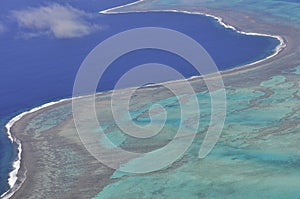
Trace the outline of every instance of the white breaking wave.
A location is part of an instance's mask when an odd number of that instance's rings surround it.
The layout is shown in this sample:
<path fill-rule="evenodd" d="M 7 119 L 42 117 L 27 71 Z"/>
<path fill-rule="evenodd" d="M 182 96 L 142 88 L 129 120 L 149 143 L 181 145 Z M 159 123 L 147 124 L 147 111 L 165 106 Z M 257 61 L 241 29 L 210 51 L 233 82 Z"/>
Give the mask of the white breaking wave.
<path fill-rule="evenodd" d="M 9 190 L 1 195 L 1 198 L 6 199 L 10 198 L 16 191 L 20 188 L 21 184 L 17 187 L 14 187 L 18 179 L 18 172 L 21 166 L 22 146 L 20 141 L 14 137 L 13 137 L 11 133 L 11 129 L 15 123 L 25 116 L 29 114 L 40 110 L 47 107 L 66 101 L 74 99 L 70 98 L 68 99 L 64 99 L 54 102 L 50 102 L 40 106 L 24 112 L 16 116 L 9 121 L 5 126 L 7 130 L 8 137 L 12 143 L 18 145 L 18 155 L 16 159 L 13 164 L 13 170 L 9 173 L 9 177 L 8 181 L 10 188 Z M 133 5 L 143 2 L 145 0 L 140 0 L 135 2 L 101 11 L 98 13 L 105 14 L 114 14 L 129 13 L 133 12 L 137 13 L 152 12 L 174 12 L 190 14 L 194 14 L 207 16 L 216 19 L 220 24 L 226 28 L 234 30 L 241 34 L 250 35 L 263 36 L 276 38 L 280 43 L 276 48 L 273 54 L 263 59 L 251 63 L 243 66 L 247 66 L 259 63 L 275 56 L 281 52 L 286 46 L 286 44 L 281 36 L 276 35 L 272 35 L 260 33 L 248 32 L 241 31 L 231 25 L 227 24 L 223 21 L 223 18 L 219 17 L 209 14 L 198 12 L 193 12 L 181 10 L 156 10 L 138 11 L 118 12 L 112 11 L 114 10 Z M 199 76 L 194 76 L 188 79 L 193 79 Z M 154 85 L 159 85 L 163 83 L 159 83 Z M 87 97 L 85 96 L 81 96 L 77 98 L 83 97 Z M 176 80 L 179 81 L 181 80 Z"/>
<path fill-rule="evenodd" d="M 277 39 L 279 42 L 279 44 L 275 49 L 274 53 L 265 58 L 259 60 L 242 66 L 243 67 L 247 67 L 262 62 L 271 58 L 279 54 L 286 46 L 286 44 L 284 40 L 281 36 L 277 35 L 273 35 L 261 33 L 249 32 L 242 31 L 231 25 L 224 22 L 223 18 L 211 14 L 201 13 L 203 12 L 190 11 L 171 9 L 156 10 L 136 11 L 129 11 L 123 12 L 121 11 L 117 12 L 113 10 L 115 10 L 142 2 L 145 0 L 140 0 L 135 2 L 121 6 L 120 6 L 102 11 L 98 12 L 101 14 L 112 14 L 131 13 L 135 13 L 156 12 L 173 12 L 189 14 L 207 16 L 207 17 L 211 17 L 218 21 L 219 24 L 228 29 L 231 29 L 241 34 L 247 35 L 258 36 L 271 37 Z M 239 68 L 241 67 L 237 67 L 235 68 Z"/>
<path fill-rule="evenodd" d="M 11 143 L 16 144 L 18 147 L 18 154 L 16 159 L 13 164 L 13 169 L 9 174 L 8 185 L 9 183 L 10 188 L 9 190 L 1 195 L 1 198 L 5 198 L 3 199 L 9 198 L 17 191 L 19 187 L 15 187 L 18 177 L 18 172 L 20 168 L 21 164 L 22 146 L 20 141 L 14 137 L 12 136 L 11 129 L 15 123 L 25 116 L 29 114 L 37 111 L 42 109 L 59 103 L 64 101 L 71 100 L 69 99 L 63 99 L 58 101 L 47 103 L 38 107 L 36 107 L 28 111 L 26 111 L 16 116 L 9 121 L 5 126 L 7 130 L 8 138 L 10 139 Z"/>

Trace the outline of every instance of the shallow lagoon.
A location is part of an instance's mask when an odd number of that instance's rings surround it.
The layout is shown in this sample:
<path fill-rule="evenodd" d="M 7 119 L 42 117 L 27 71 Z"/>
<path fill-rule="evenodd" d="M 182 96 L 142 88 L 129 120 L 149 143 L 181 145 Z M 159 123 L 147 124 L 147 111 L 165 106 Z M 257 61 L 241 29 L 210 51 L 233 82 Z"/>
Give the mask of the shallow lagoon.
<path fill-rule="evenodd" d="M 299 168 L 300 162 L 299 143 L 300 139 L 299 94 L 299 74 L 293 73 L 298 67 L 293 67 L 289 73 L 285 71 L 271 78 L 266 78 L 252 86 L 227 86 L 228 111 L 223 133 L 213 151 L 204 159 L 198 159 L 198 152 L 201 145 L 210 114 L 209 97 L 208 92 L 199 90 L 196 97 L 200 100 L 201 115 L 199 132 L 189 150 L 176 162 L 163 170 L 146 174 L 130 174 L 116 171 L 110 175 L 111 182 L 94 198 L 118 198 L 121 192 L 123 198 L 172 198 L 177 197 L 200 198 L 255 198 L 259 197 L 272 198 L 296 198 L 300 196 L 299 187 L 300 175 Z M 55 197 L 60 194 L 52 191 L 48 184 L 60 186 L 64 189 L 72 189 L 72 183 L 80 176 L 85 175 L 85 166 L 91 166 L 90 162 L 85 162 L 83 167 L 81 161 L 88 161 L 87 156 L 82 156 L 78 150 L 74 150 L 73 144 L 80 145 L 71 117 L 71 104 L 69 103 L 40 113 L 32 118 L 24 133 L 31 137 L 39 145 L 46 147 L 46 151 L 54 151 L 54 153 L 45 154 L 47 158 L 41 158 L 48 167 L 38 172 L 40 184 L 33 184 L 41 196 L 45 195 Z M 176 129 L 173 124 L 180 120 L 177 110 L 176 100 L 162 88 L 155 88 L 141 89 L 139 94 L 133 100 L 131 113 L 141 121 L 147 121 L 148 117 L 144 113 L 152 104 L 157 102 L 164 106 L 168 111 L 170 123 L 167 123 L 163 133 L 150 139 L 137 142 L 121 133 L 111 119 L 112 115 L 107 110 L 109 97 L 98 95 L 96 106 L 99 111 L 98 117 L 107 135 L 116 145 L 139 152 L 147 152 L 160 147 L 167 143 Z M 71 145 L 60 145 L 53 149 L 47 147 L 45 143 L 56 137 L 61 141 L 55 144 L 65 141 Z M 97 134 L 97 127 L 93 127 L 88 123 L 83 123 L 88 129 Z M 100 177 L 90 186 L 94 188 L 103 183 Z M 127 165 L 134 167 L 134 161 L 130 161 Z M 90 183 L 91 176 L 87 176 L 86 183 Z M 69 182 L 58 176 L 66 176 Z M 145 94 L 151 94 L 152 97 L 145 98 Z M 199 84 L 195 83 L 196 88 L 200 89 Z M 99 136 L 99 142 L 104 141 Z M 95 176 L 100 170 L 95 170 Z"/>
<path fill-rule="evenodd" d="M 298 110 L 299 99 L 292 97 L 294 93 L 299 93 L 299 82 L 295 75 L 277 76 L 262 82 L 259 87 L 227 89 L 228 105 L 228 113 L 223 133 L 218 143 L 209 156 L 204 159 L 197 158 L 199 148 L 203 138 L 201 130 L 194 143 L 182 159 L 170 168 L 147 175 L 136 175 L 117 172 L 111 177 L 119 180 L 107 186 L 96 198 L 116 198 L 121 193 L 123 197 L 128 198 L 199 198 L 255 198 L 259 197 L 268 198 L 298 198 L 300 194 L 299 190 L 300 174 L 299 170 L 300 160 L 300 154 L 298 148 L 298 144 L 300 140 L 300 128 Z M 201 110 L 204 115 L 211 111 L 203 105 Z M 261 96 L 270 90 L 274 93 L 266 98 Z M 200 99 L 204 99 L 203 95 L 199 95 Z M 208 124 L 202 121 L 202 125 Z"/>
<path fill-rule="evenodd" d="M 1 73 L 0 83 L 1 87 L 0 112 L 2 131 L 0 153 L 2 158 L 0 171 L 1 179 L 0 185 L 1 189 L 7 189 L 6 179 L 10 165 L 16 154 L 5 134 L 4 124 L 14 115 L 32 107 L 54 100 L 71 96 L 73 81 L 79 66 L 89 51 L 97 44 L 113 34 L 132 28 L 148 26 L 156 26 L 174 29 L 185 33 L 200 42 L 209 52 L 221 70 L 227 69 L 263 58 L 273 53 L 274 49 L 279 42 L 273 38 L 240 35 L 230 29 L 226 29 L 210 18 L 197 15 L 188 15 L 180 13 L 135 13 L 115 15 L 104 15 L 96 14 L 98 10 L 108 8 L 107 3 L 100 3 L 92 2 L 88 4 L 80 2 L 69 2 L 73 7 L 81 8 L 87 12 L 95 13 L 95 17 L 91 19 L 93 23 L 99 23 L 103 28 L 98 32 L 83 38 L 63 39 L 58 39 L 51 37 L 22 38 L 23 29 L 18 28 L 16 22 L 6 19 L 4 15 L 9 15 L 11 10 L 18 10 L 33 6 L 41 6 L 40 2 L 32 0 L 25 3 L 18 3 L 14 1 L 4 2 L 5 6 L 0 8 L 4 14 L 1 18 L 9 31 L 0 34 L 1 47 L 0 53 L 6 56 L 0 62 L 3 66 Z M 98 91 L 113 89 L 112 85 L 120 75 L 136 65 L 151 62 L 158 62 L 171 65 L 182 72 L 186 78 L 197 74 L 185 61 L 169 53 L 147 50 L 134 52 L 117 60 L 111 67 L 100 86 Z M 226 46 L 230 49 L 224 50 L 217 46 Z M 119 67 L 126 63 L 126 67 Z M 121 2 L 115 2 L 114 6 Z"/>
<path fill-rule="evenodd" d="M 213 179 L 203 180 L 208 184 L 196 182 L 189 187 L 182 189 L 191 191 L 197 195 L 197 190 L 196 186 L 200 185 L 206 188 L 214 187 L 212 188 L 230 196 L 241 196 L 244 190 L 243 187 L 251 187 L 255 190 L 259 190 L 257 179 L 251 179 L 251 171 L 250 173 L 250 185 L 245 186 L 241 187 L 232 185 L 234 183 L 232 179 L 236 179 L 240 175 L 239 170 L 235 171 L 230 167 L 238 165 L 226 159 L 227 156 L 232 157 L 232 161 L 240 159 L 242 163 L 246 160 L 245 166 L 237 167 L 252 169 L 256 174 L 266 170 L 260 170 L 261 162 L 273 162 L 275 166 L 269 166 L 279 173 L 274 174 L 274 178 L 271 177 L 272 171 L 266 174 L 270 174 L 265 182 L 266 187 L 270 188 L 279 187 L 281 181 L 287 183 L 283 185 L 290 185 L 286 189 L 285 196 L 293 196 L 297 197 L 295 190 L 299 178 L 295 178 L 289 177 L 290 173 L 298 177 L 298 173 L 293 168 L 297 166 L 298 162 L 298 154 L 292 154 L 297 151 L 296 144 L 299 139 L 295 132 L 299 132 L 299 126 L 295 127 L 299 118 L 291 109 L 296 108 L 295 102 L 296 98 L 286 99 L 286 96 L 290 96 L 293 94 L 286 89 L 295 83 L 288 78 L 287 80 L 280 75 L 264 82 L 260 85 L 266 90 L 270 89 L 276 93 L 265 100 L 261 100 L 263 107 L 274 102 L 274 107 L 268 107 L 268 109 L 253 109 L 249 105 L 250 101 L 244 99 L 247 98 L 254 99 L 254 102 L 259 102 L 258 97 L 262 97 L 261 88 L 258 92 L 256 87 L 229 90 L 230 104 L 232 110 L 239 109 L 235 112 L 240 112 L 245 114 L 237 114 L 235 118 L 233 113 L 231 118 L 234 124 L 224 132 L 223 141 L 217 147 L 213 153 L 211 159 L 207 161 L 207 167 L 203 166 L 205 171 L 211 167 L 210 160 L 215 158 L 218 166 L 226 165 L 229 172 L 233 172 L 233 176 L 229 175 L 222 178 L 221 186 L 226 185 L 230 188 L 225 190 L 216 182 Z M 197 159 L 193 157 L 198 149 L 199 145 L 195 144 L 195 149 L 188 152 L 188 154 L 195 163 L 189 163 L 181 169 L 178 169 L 174 171 L 170 170 L 170 175 L 165 174 L 166 178 L 178 180 L 183 187 L 187 187 L 186 186 L 188 180 L 187 176 L 182 178 L 183 183 L 175 177 L 174 173 L 189 173 L 183 169 L 187 167 L 194 175 L 200 166 Z M 172 194 L 169 190 L 155 190 L 151 192 L 148 188 L 152 186 L 146 186 L 141 185 L 140 192 L 136 190 L 131 190 L 133 194 L 157 195 L 159 193 Z M 283 121 L 280 114 L 276 114 L 279 107 L 287 117 L 292 120 L 291 125 L 282 129 L 274 124 L 278 124 L 278 121 Z M 139 178 L 155 179 L 155 176 L 143 177 L 135 176 L 128 178 L 128 180 L 133 185 L 138 186 L 134 182 Z M 104 189 L 99 198 L 110 192 L 114 192 L 114 183 Z M 254 143 L 254 149 L 248 148 L 254 141 L 267 147 L 261 150 L 269 149 L 271 151 L 263 152 L 256 152 L 262 146 Z M 127 177 L 116 183 L 120 188 L 125 187 L 124 183 L 127 179 Z M 260 191 L 268 196 L 273 196 L 277 194 L 279 196 L 284 193 L 265 193 L 265 189 Z M 283 153 L 275 150 L 279 147 L 284 148 L 288 142 L 288 147 Z M 280 169 L 280 163 L 288 168 L 286 173 Z M 235 145 L 232 153 L 232 146 L 228 147 L 226 142 L 233 142 L 229 144 Z M 235 148 L 238 146 L 243 146 L 246 148 L 240 151 Z M 261 118 L 257 118 L 256 111 L 261 111 L 261 115 Z M 274 88 L 272 84 L 282 85 L 283 87 Z M 174 187 L 178 187 L 178 184 L 173 186 L 174 180 L 168 184 Z M 280 132 L 286 133 L 284 140 L 280 134 Z M 299 93 L 297 87 L 293 86 L 294 92 Z M 294 69 L 294 74 L 298 74 L 298 69 Z M 159 178 L 157 184 L 160 184 L 163 180 Z M 55 117 L 47 121 L 56 121 Z M 285 176 L 279 176 L 281 170 Z M 237 98 L 242 95 L 245 98 L 241 99 Z M 223 150 L 228 151 L 229 155 L 224 153 Z M 293 79 L 300 79 L 297 75 Z M 266 132 L 261 139 L 262 132 Z M 261 127 L 270 127 L 262 130 Z M 265 139 L 265 137 L 271 137 L 272 139 Z M 193 175 L 185 175 L 191 177 L 193 180 Z M 268 180 L 275 179 L 273 183 Z M 264 118 L 263 113 L 268 113 Z M 288 169 L 290 164 L 293 169 Z M 213 192 L 206 195 L 212 196 Z M 287 179 L 283 181 L 283 177 L 287 177 Z M 285 99 L 289 104 L 284 103 Z M 276 135 L 269 135 L 270 132 Z M 285 81 L 289 82 L 287 84 L 283 83 Z M 218 147 L 223 147 L 219 151 Z M 277 176 L 280 180 L 275 180 Z M 292 155 L 286 155 L 290 152 Z M 291 184 L 294 180 L 294 186 Z M 242 191 L 233 191 L 237 189 Z M 221 161 L 225 158 L 224 163 Z M 203 174 L 199 171 L 199 175 Z M 117 143 L 120 143 L 118 138 Z M 248 176 L 243 174 L 243 177 Z M 47 124 L 45 122 L 42 126 Z M 37 104 L 41 103 L 40 100 Z"/>

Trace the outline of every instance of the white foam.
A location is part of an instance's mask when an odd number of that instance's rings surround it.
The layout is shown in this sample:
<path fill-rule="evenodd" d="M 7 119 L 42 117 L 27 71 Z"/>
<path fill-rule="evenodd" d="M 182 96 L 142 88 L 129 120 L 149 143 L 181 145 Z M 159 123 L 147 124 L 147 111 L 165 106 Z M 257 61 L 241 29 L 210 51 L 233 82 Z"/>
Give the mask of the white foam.
<path fill-rule="evenodd" d="M 18 153 L 17 157 L 12 166 L 13 166 L 13 170 L 9 173 L 8 185 L 9 183 L 10 188 L 9 190 L 1 195 L 1 198 L 10 198 L 18 189 L 19 188 L 15 187 L 18 177 L 18 172 L 20 168 L 21 164 L 22 146 L 20 141 L 14 137 L 12 136 L 11 129 L 15 123 L 25 116 L 29 114 L 37 111 L 42 109 L 59 103 L 64 101 L 71 100 L 69 99 L 63 99 L 58 101 L 47 103 L 38 107 L 36 107 L 28 111 L 26 111 L 16 116 L 9 121 L 5 126 L 7 130 L 8 138 L 10 139 L 11 143 L 16 144 L 18 147 Z"/>
<path fill-rule="evenodd" d="M 112 10 L 119 9 L 125 7 L 134 5 L 139 3 L 145 0 L 140 0 L 135 2 L 134 2 L 119 6 L 115 7 L 102 11 L 101 11 L 98 13 L 105 14 L 110 14 L 108 13 L 112 12 Z"/>
<path fill-rule="evenodd" d="M 256 64 L 260 63 L 271 58 L 272 58 L 280 53 L 286 46 L 286 44 L 281 36 L 277 35 L 272 35 L 268 34 L 251 32 L 247 32 L 239 30 L 233 26 L 224 22 L 223 18 L 209 14 L 203 13 L 202 12 L 190 11 L 172 9 L 162 10 L 156 10 L 138 11 L 134 11 L 120 12 L 112 11 L 124 7 L 129 6 L 140 3 L 141 2 L 145 0 L 139 0 L 141 1 L 136 1 L 136 2 L 113 8 L 108 9 L 103 11 L 98 12 L 104 14 L 112 14 L 131 13 L 135 13 L 156 12 L 173 12 L 189 14 L 197 15 L 201 15 L 214 18 L 220 24 L 224 27 L 228 29 L 231 29 L 241 34 L 247 35 L 260 36 L 268 37 L 272 37 L 278 40 L 280 43 L 275 49 L 274 53 L 267 57 L 251 63 L 244 65 L 240 67 L 235 67 L 235 70 L 240 68 L 243 67 L 247 67 Z M 197 77 L 193 77 L 192 79 L 196 78 Z"/>
<path fill-rule="evenodd" d="M 18 155 L 16 159 L 13 164 L 13 170 L 9 173 L 9 177 L 8 181 L 10 188 L 8 191 L 1 195 L 1 198 L 5 199 L 9 198 L 18 190 L 21 185 L 17 188 L 13 189 L 16 183 L 18 178 L 18 172 L 20 168 L 21 164 L 22 146 L 20 141 L 14 137 L 13 137 L 11 133 L 11 129 L 15 123 L 28 114 L 35 112 L 47 107 L 66 101 L 74 99 L 70 98 L 68 99 L 64 99 L 54 102 L 50 102 L 40 106 L 24 112 L 16 116 L 9 121 L 5 126 L 7 130 L 8 138 L 10 139 L 11 143 L 15 143 L 18 147 Z M 243 66 L 247 66 L 259 63 L 275 56 L 281 52 L 286 46 L 284 39 L 280 36 L 276 35 L 272 35 L 260 33 L 248 32 L 241 31 L 237 29 L 233 26 L 225 23 L 222 18 L 209 14 L 198 12 L 193 12 L 181 10 L 155 10 L 139 11 L 117 12 L 112 11 L 118 9 L 125 7 L 134 5 L 142 2 L 145 0 L 140 0 L 135 2 L 127 4 L 101 11 L 98 13 L 105 14 L 117 14 L 134 12 L 138 13 L 149 12 L 174 12 L 190 14 L 194 14 L 207 16 L 216 19 L 220 24 L 226 28 L 234 30 L 241 34 L 250 35 L 263 36 L 272 37 L 277 39 L 281 42 L 276 48 L 273 54 L 265 58 L 249 64 Z M 193 79 L 199 76 L 193 76 L 188 79 Z M 154 85 L 160 85 L 164 83 L 158 83 Z M 183 80 L 178 80 L 174 82 L 182 81 Z"/>

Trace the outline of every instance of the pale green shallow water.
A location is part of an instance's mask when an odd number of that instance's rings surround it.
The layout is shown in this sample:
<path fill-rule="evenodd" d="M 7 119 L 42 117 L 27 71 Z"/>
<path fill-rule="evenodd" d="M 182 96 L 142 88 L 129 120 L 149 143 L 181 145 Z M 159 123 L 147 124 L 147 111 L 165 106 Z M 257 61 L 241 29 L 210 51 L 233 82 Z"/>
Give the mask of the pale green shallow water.
<path fill-rule="evenodd" d="M 166 170 L 146 175 L 132 175 L 116 172 L 112 177 L 121 179 L 107 186 L 94 198 L 119 198 L 121 193 L 122 198 L 258 198 L 300 198 L 300 152 L 299 148 L 300 138 L 300 109 L 299 98 L 293 96 L 300 96 L 298 66 L 288 74 L 275 76 L 260 83 L 258 87 L 227 89 L 228 107 L 228 113 L 223 133 L 212 153 L 206 158 L 201 160 L 197 158 L 199 147 L 204 136 L 199 134 L 196 140 L 180 162 L 178 166 L 171 167 Z M 207 94 L 199 92 L 198 97 L 203 103 L 201 106 L 202 116 L 209 115 L 210 106 L 202 106 L 209 103 Z M 205 116 L 200 127 L 200 132 L 208 124 Z M 264 99 L 263 95 L 271 91 L 271 96 Z M 112 141 L 118 144 L 120 138 L 113 137 Z M 172 103 L 171 99 L 166 99 L 164 104 Z M 129 166 L 134 167 L 134 163 Z"/>
<path fill-rule="evenodd" d="M 300 152 L 299 148 L 300 138 L 300 65 L 286 71 L 282 70 L 272 77 L 265 79 L 254 86 L 226 87 L 228 108 L 227 116 L 223 132 L 220 139 L 211 154 L 205 159 L 198 159 L 198 151 L 203 139 L 202 132 L 208 124 L 210 114 L 209 97 L 207 93 L 198 93 L 197 97 L 200 101 L 202 119 L 198 134 L 194 143 L 178 163 L 162 171 L 144 175 L 138 175 L 128 174 L 116 171 L 111 178 L 118 178 L 118 181 L 107 186 L 94 199 L 111 198 L 158 198 L 295 198 L 300 198 Z M 261 19 L 275 24 L 284 22 L 299 26 L 300 16 L 300 2 L 296 1 L 264 0 L 260 1 L 252 0 L 221 0 L 217 1 L 209 0 L 150 0 L 135 7 L 119 9 L 123 11 L 135 9 L 147 10 L 156 9 L 161 10 L 185 7 L 194 10 L 191 6 L 228 9 L 235 9 L 251 13 L 260 11 L 264 17 Z M 129 162 L 127 166 L 134 167 L 134 162 Z M 115 143 L 119 144 L 119 138 L 114 137 Z M 171 103 L 170 99 L 166 99 L 165 104 Z M 125 139 L 121 146 L 127 145 Z M 175 109 L 179 107 L 171 107 Z"/>
<path fill-rule="evenodd" d="M 179 10 L 186 7 L 191 8 L 194 6 L 199 7 L 204 6 L 210 8 L 216 8 L 229 9 L 229 13 L 232 8 L 242 11 L 246 13 L 248 12 L 253 13 L 257 13 L 259 12 L 264 14 L 261 20 L 268 20 L 277 23 L 284 21 L 295 23 L 295 25 L 299 26 L 300 18 L 300 2 L 297 0 L 259 0 L 261 1 L 255 0 L 217 0 L 219 1 L 213 0 L 148 0 L 140 7 L 148 9 L 163 9 L 178 8 Z"/>
<path fill-rule="evenodd" d="M 277 70 L 275 75 L 271 77 L 265 74 L 265 78 L 255 79 L 251 85 L 247 85 L 247 81 L 243 81 L 238 85 L 226 85 L 227 101 L 227 115 L 223 132 L 217 144 L 211 154 L 204 159 L 199 159 L 197 155 L 210 119 L 210 97 L 206 91 L 196 93 L 200 102 L 201 114 L 200 125 L 197 136 L 190 148 L 178 162 L 163 170 L 149 174 L 134 175 L 115 171 L 111 178 L 117 181 L 107 185 L 94 199 L 123 198 L 240 198 L 300 198 L 300 152 L 299 148 L 300 138 L 300 64 L 298 60 L 296 65 L 286 70 Z M 213 8 L 222 8 L 231 9 L 231 6 L 243 11 L 251 12 L 260 10 L 269 14 L 263 19 L 276 23 L 283 21 L 299 25 L 300 17 L 300 3 L 275 0 L 232 0 L 229 7 L 228 1 L 222 0 L 217 1 L 209 0 L 168 0 L 149 0 L 143 6 L 149 8 L 175 8 L 203 5 Z M 128 137 L 121 132 L 110 119 L 112 115 L 100 115 L 108 108 L 106 103 L 98 116 L 104 123 L 103 127 L 108 138 L 115 144 L 124 148 L 134 148 L 138 151 L 144 152 L 153 148 L 158 148 L 167 143 L 174 135 L 179 124 L 179 108 L 174 97 L 167 97 L 158 101 L 168 112 L 168 120 L 161 134 L 146 140 L 138 140 Z M 34 128 L 37 137 L 44 131 L 52 128 L 63 122 L 71 113 L 71 108 L 69 104 L 36 116 L 25 130 L 29 132 Z M 140 101 L 145 100 L 143 107 L 133 107 L 131 111 L 132 116 L 137 118 L 139 123 L 147 123 L 148 119 L 144 113 L 155 102 L 147 101 L 141 96 Z M 60 130 L 61 136 L 75 130 L 66 126 Z M 136 163 L 132 160 L 122 166 L 134 168 Z M 108 148 L 112 146 L 103 139 L 98 139 L 100 143 Z M 98 128 L 84 124 L 97 134 Z M 191 108 L 191 119 L 196 112 Z M 74 171 L 69 170 L 68 173 L 76 172 L 80 173 L 82 170 Z M 76 155 L 69 156 L 76 159 Z"/>

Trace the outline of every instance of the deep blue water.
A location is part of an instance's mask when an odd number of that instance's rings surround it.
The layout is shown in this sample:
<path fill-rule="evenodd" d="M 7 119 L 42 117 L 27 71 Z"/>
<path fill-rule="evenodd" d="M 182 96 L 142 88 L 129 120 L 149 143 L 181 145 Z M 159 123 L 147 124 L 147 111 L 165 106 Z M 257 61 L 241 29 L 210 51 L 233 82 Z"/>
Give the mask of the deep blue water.
<path fill-rule="evenodd" d="M 186 34 L 198 41 L 210 54 L 215 61 L 220 70 L 224 70 L 260 59 L 269 55 L 279 42 L 272 38 L 241 35 L 232 30 L 226 29 L 210 18 L 196 15 L 190 15 L 178 13 L 133 13 L 113 15 L 105 15 L 95 14 L 96 18 L 90 18 L 92 22 L 101 25 L 102 29 L 90 35 L 78 38 L 66 39 L 58 39 L 52 36 L 43 36 L 27 39 L 20 37 L 22 29 L 18 27 L 16 22 L 9 18 L 10 10 L 18 10 L 32 6 L 49 5 L 39 0 L 22 1 L 12 0 L 3 0 L 0 9 L 0 21 L 7 27 L 7 31 L 0 34 L 0 151 L 0 195 L 8 188 L 7 181 L 8 173 L 11 168 L 11 162 L 15 156 L 13 148 L 6 136 L 4 126 L 9 119 L 20 112 L 51 101 L 71 96 L 73 84 L 77 71 L 85 57 L 97 44 L 116 33 L 133 28 L 150 26 L 170 28 Z M 148 49 L 133 52 L 121 57 L 113 63 L 100 83 L 99 90 L 111 90 L 114 82 L 125 72 L 131 68 L 140 64 L 152 62 L 157 62 L 171 66 L 180 71 L 186 78 L 198 74 L 186 61 L 169 52 Z M 133 1 L 116 0 L 96 1 L 63 1 L 76 8 L 81 9 L 87 12 L 96 13 L 101 10 Z"/>
<path fill-rule="evenodd" d="M 287 2 L 300 3 L 300 1 L 298 0 L 275 0 L 278 1 Z"/>

